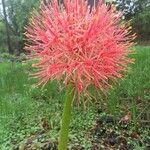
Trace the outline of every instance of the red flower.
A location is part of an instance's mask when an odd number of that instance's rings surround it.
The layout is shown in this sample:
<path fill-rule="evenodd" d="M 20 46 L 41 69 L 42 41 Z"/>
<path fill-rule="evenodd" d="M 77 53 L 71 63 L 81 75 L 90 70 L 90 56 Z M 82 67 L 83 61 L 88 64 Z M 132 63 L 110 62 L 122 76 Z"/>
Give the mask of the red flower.
<path fill-rule="evenodd" d="M 25 49 L 30 51 L 30 58 L 38 60 L 38 63 L 34 64 L 38 69 L 38 72 L 34 76 L 40 80 L 39 84 L 46 84 L 49 80 L 60 79 L 64 78 L 64 83 L 73 82 L 78 92 L 86 91 L 89 85 L 93 85 L 103 91 L 109 87 L 110 81 L 118 78 L 122 78 L 124 73 L 127 69 L 128 64 L 133 61 L 127 57 L 130 52 L 129 47 L 133 45 L 132 41 L 136 35 L 131 35 L 131 28 L 121 21 L 122 14 L 118 12 L 114 12 L 112 8 L 109 12 L 106 5 L 100 2 L 95 6 L 91 9 L 87 1 L 83 0 L 64 0 L 64 4 L 59 5 L 56 0 L 47 5 L 42 4 L 40 11 L 40 13 L 35 12 L 30 20 L 30 22 L 27 28 L 26 36 L 28 40 L 27 44 Z"/>

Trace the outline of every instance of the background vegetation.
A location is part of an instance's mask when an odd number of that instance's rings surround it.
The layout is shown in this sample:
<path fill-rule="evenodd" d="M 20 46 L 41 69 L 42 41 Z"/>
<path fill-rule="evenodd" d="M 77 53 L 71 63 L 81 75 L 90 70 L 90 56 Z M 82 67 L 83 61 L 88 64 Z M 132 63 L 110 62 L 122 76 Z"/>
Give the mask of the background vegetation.
<path fill-rule="evenodd" d="M 24 28 L 28 23 L 28 19 L 31 15 L 32 10 L 38 8 L 40 1 L 38 0 L 29 0 L 31 1 L 25 0 L 0 0 L 2 1 L 1 5 L 0 18 L 0 42 L 1 40 L 0 49 L 0 53 L 3 52 L 8 52 L 12 53 L 17 54 L 21 53 L 23 51 L 24 41 L 24 37 L 23 33 L 25 32 L 25 28 Z M 144 43 L 150 41 L 150 27 L 149 29 L 150 23 L 150 12 L 149 14 L 150 8 L 150 1 L 148 0 L 114 0 L 114 3 L 117 7 L 117 9 L 123 11 L 124 13 L 125 20 L 129 20 L 132 19 L 132 26 L 133 28 L 136 32 L 138 36 L 138 42 L 145 41 Z M 43 2 L 48 3 L 49 0 L 43 0 Z M 92 4 L 92 0 L 89 0 L 89 3 Z"/>

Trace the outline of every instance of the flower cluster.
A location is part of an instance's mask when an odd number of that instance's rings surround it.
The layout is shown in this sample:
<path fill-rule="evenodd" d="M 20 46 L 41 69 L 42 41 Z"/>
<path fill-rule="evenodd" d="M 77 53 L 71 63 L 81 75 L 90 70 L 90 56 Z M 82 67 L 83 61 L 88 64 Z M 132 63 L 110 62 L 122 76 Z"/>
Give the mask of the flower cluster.
<path fill-rule="evenodd" d="M 63 4 L 59 4 L 56 0 L 54 0 L 47 5 L 42 4 L 39 12 L 34 12 L 31 19 L 26 32 L 27 41 L 25 49 L 29 51 L 30 58 L 38 60 L 38 61 L 34 66 L 38 68 L 37 72 L 34 76 L 39 79 L 39 84 L 46 84 L 50 80 L 55 80 L 64 79 L 64 83 L 67 84 L 70 82 L 73 82 L 78 93 L 86 91 L 89 85 L 93 85 L 103 91 L 110 86 L 110 81 L 119 78 L 123 77 L 124 73 L 127 69 L 128 64 L 133 61 L 127 57 L 130 52 L 129 48 L 133 45 L 133 40 L 135 36 L 131 34 L 131 27 L 129 26 L 121 20 L 122 14 L 111 9 L 108 10 L 108 7 L 100 1 L 95 7 L 95 5 L 91 8 L 86 0 L 64 0 Z"/>

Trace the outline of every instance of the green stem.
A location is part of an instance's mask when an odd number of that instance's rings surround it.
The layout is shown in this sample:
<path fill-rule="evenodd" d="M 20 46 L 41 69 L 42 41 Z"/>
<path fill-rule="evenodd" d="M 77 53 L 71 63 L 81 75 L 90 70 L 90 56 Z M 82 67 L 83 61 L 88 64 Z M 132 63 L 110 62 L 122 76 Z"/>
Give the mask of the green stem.
<path fill-rule="evenodd" d="M 67 150 L 68 136 L 69 130 L 69 126 L 71 118 L 72 100 L 73 102 L 74 92 L 74 87 L 72 83 L 71 83 L 69 84 L 68 85 L 66 91 L 66 93 L 64 107 L 62 119 L 62 122 L 60 132 L 59 142 L 58 146 L 58 150 Z"/>

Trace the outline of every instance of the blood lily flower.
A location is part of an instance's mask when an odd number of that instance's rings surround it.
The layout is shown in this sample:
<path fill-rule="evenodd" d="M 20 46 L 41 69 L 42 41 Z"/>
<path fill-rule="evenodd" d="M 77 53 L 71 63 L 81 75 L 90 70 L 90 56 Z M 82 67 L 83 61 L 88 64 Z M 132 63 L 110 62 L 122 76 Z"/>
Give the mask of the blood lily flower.
<path fill-rule="evenodd" d="M 127 57 L 130 52 L 128 49 L 132 44 L 131 41 L 135 38 L 130 33 L 131 28 L 122 23 L 120 19 L 122 14 L 118 12 L 113 12 L 113 10 L 108 11 L 106 5 L 99 2 L 96 7 L 90 8 L 87 1 L 81 0 L 64 0 L 64 4 L 58 5 L 57 1 L 53 1 L 47 6 L 43 4 L 39 13 L 34 13 L 27 28 L 27 32 L 26 35 L 28 39 L 28 45 L 24 48 L 30 51 L 31 58 L 34 58 L 40 61 L 33 65 L 40 69 L 35 75 L 35 77 L 39 78 L 39 84 L 44 84 L 51 80 L 64 78 L 64 81 L 66 85 L 71 81 L 74 83 L 76 88 L 79 93 L 86 89 L 91 84 L 97 87 L 102 91 L 109 86 L 109 79 L 113 80 L 117 78 L 121 78 L 127 66 L 132 60 Z"/>
<path fill-rule="evenodd" d="M 29 24 L 27 28 L 26 36 L 28 41 L 25 48 L 27 50 L 30 52 L 30 58 L 38 60 L 38 61 L 34 66 L 38 68 L 38 72 L 33 76 L 39 79 L 39 84 L 46 84 L 50 80 L 58 80 L 63 79 L 66 86 L 71 83 L 79 95 L 87 90 L 90 85 L 94 85 L 94 86 L 104 92 L 110 85 L 110 81 L 118 78 L 122 78 L 127 69 L 127 66 L 133 61 L 127 56 L 130 52 L 129 48 L 132 46 L 135 35 L 131 35 L 131 27 L 122 21 L 121 20 L 122 15 L 121 13 L 108 8 L 101 0 L 91 8 L 86 0 L 64 0 L 63 4 L 59 4 L 56 0 L 54 0 L 47 5 L 43 4 L 41 5 L 40 12 L 34 12 Z M 61 148 L 64 150 L 66 148 Z"/>

